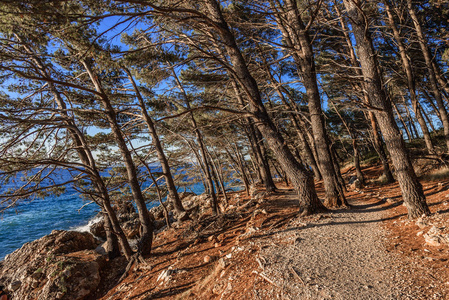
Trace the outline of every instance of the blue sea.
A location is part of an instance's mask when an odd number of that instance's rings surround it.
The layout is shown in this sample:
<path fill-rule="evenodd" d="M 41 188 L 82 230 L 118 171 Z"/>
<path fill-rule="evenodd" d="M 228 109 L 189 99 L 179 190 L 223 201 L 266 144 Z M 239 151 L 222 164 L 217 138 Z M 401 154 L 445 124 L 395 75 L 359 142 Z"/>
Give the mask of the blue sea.
<path fill-rule="evenodd" d="M 83 207 L 87 202 L 83 200 L 79 193 L 69 185 L 63 194 L 58 196 L 50 196 L 43 199 L 36 199 L 32 201 L 25 201 L 20 204 L 0 215 L 0 261 L 8 254 L 19 248 L 25 243 L 38 239 L 43 236 L 48 234 L 53 230 L 73 230 L 86 231 L 90 222 L 92 222 L 94 218 L 99 211 L 99 207 L 95 204 L 90 204 Z M 187 186 L 187 191 L 192 191 L 197 194 L 204 193 L 204 188 L 201 182 Z M 149 208 L 158 204 L 157 200 L 147 204 Z M 8 186 L 3 186 L 0 191 L 15 186 L 11 184 Z M 66 178 L 69 174 L 64 174 L 61 178 Z"/>

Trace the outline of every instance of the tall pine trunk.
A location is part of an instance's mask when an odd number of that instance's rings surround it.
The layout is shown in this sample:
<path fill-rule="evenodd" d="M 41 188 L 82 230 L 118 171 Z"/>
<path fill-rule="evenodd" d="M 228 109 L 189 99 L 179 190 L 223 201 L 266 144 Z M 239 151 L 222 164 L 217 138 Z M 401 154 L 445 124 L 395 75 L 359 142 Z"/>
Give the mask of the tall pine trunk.
<path fill-rule="evenodd" d="M 109 199 L 109 194 L 97 168 L 94 158 L 84 135 L 75 122 L 69 115 L 67 111 L 67 106 L 60 93 L 57 89 L 52 81 L 48 81 L 47 83 L 51 93 L 53 94 L 57 107 L 61 110 L 60 114 L 67 118 L 65 122 L 67 126 L 69 134 L 75 144 L 75 148 L 80 160 L 89 170 L 88 175 L 91 179 L 95 189 L 99 197 L 97 204 L 99 204 L 104 214 L 105 229 L 107 240 L 106 240 L 108 252 L 107 254 L 110 260 L 120 255 L 119 242 L 127 260 L 131 258 L 132 252 L 127 239 L 123 232 Z M 31 48 L 23 44 L 25 51 L 32 57 L 39 72 L 44 78 L 51 79 L 50 75 L 39 57 L 35 55 Z M 19 41 L 23 43 L 22 39 L 16 35 Z"/>
<path fill-rule="evenodd" d="M 99 98 L 102 105 L 105 111 L 106 117 L 119 150 L 122 156 L 126 168 L 128 183 L 131 190 L 131 193 L 137 208 L 140 224 L 141 224 L 140 237 L 138 244 L 138 252 L 143 255 L 148 255 L 151 253 L 153 238 L 153 231 L 154 227 L 152 219 L 148 210 L 146 204 L 140 185 L 137 174 L 137 170 L 132 158 L 131 153 L 128 148 L 124 136 L 118 123 L 116 113 L 107 95 L 104 91 L 97 75 L 93 71 L 89 63 L 85 60 L 82 62 L 97 92 L 101 95 Z"/>
<path fill-rule="evenodd" d="M 182 216 L 185 211 L 177 191 L 169 165 L 153 121 L 148 112 L 145 106 L 144 100 L 133 77 L 131 73 L 128 69 L 124 68 L 133 87 L 141 109 L 143 119 L 147 125 L 150 134 L 152 138 L 152 143 L 155 148 L 157 157 L 162 168 L 163 174 L 165 178 L 168 192 L 168 196 L 167 199 L 172 202 L 173 206 L 178 217 Z"/>
<path fill-rule="evenodd" d="M 278 8 L 283 10 L 282 16 L 277 17 L 278 26 L 281 31 L 294 59 L 306 91 L 313 135 L 322 177 L 325 189 L 325 203 L 327 207 L 348 206 L 345 198 L 342 185 L 339 182 L 337 171 L 334 166 L 324 120 L 317 80 L 314 57 L 311 41 L 308 30 L 303 23 L 299 9 L 295 0 L 285 0 L 285 8 Z"/>
<path fill-rule="evenodd" d="M 375 150 L 378 154 L 382 164 L 383 168 L 383 174 L 386 179 L 386 183 L 391 183 L 395 181 L 391 171 L 390 166 L 388 162 L 387 156 L 384 150 L 383 143 L 382 139 L 378 131 L 377 121 L 373 113 L 369 111 L 366 119 L 370 122 L 371 126 L 371 130 L 370 134 L 372 138 L 373 146 Z M 363 78 L 362 70 L 359 67 L 359 63 L 356 56 L 351 38 L 350 38 L 348 29 L 346 25 L 345 19 L 342 17 L 341 12 L 337 4 L 335 4 L 335 8 L 338 16 L 340 20 L 340 24 L 342 28 L 352 65 L 355 67 L 356 73 L 360 78 Z M 369 105 L 369 94 L 364 93 L 362 101 L 367 105 Z M 364 83 L 362 83 L 362 88 L 364 88 Z"/>
<path fill-rule="evenodd" d="M 261 180 L 265 187 L 267 192 L 272 192 L 276 190 L 276 187 L 272 177 L 271 171 L 268 162 L 267 158 L 264 154 L 263 147 L 263 140 L 259 138 L 259 133 L 253 122 L 250 118 L 246 118 L 246 122 L 248 126 L 247 130 L 249 137 L 250 142 L 252 145 L 253 152 L 258 166 L 257 167 L 260 173 Z M 244 107 L 244 102 L 237 85 L 234 79 L 231 83 L 232 84 L 235 94 L 241 106 Z"/>
<path fill-rule="evenodd" d="M 394 119 L 391 103 L 387 99 L 385 92 L 382 86 L 380 74 L 378 72 L 378 64 L 370 32 L 364 16 L 360 10 L 360 0 L 344 0 L 344 4 L 350 18 L 358 52 L 360 62 L 365 81 L 366 91 L 370 96 L 370 104 L 380 110 L 374 111 L 377 119 L 395 168 L 399 185 L 401 189 L 402 195 L 407 208 L 409 217 L 414 218 L 430 214 L 425 198 L 422 187 L 414 171 L 412 163 L 405 146 L 405 143 Z"/>
<path fill-rule="evenodd" d="M 436 152 L 435 151 L 426 122 L 420 108 L 420 104 L 416 94 L 416 89 L 415 80 L 410 62 L 404 45 L 401 38 L 399 31 L 396 26 L 388 1 L 384 1 L 385 8 L 387 13 L 389 25 L 393 32 L 393 35 L 399 48 L 399 52 L 402 64 L 407 80 L 410 97 L 415 115 L 422 131 L 428 153 L 432 154 Z"/>
<path fill-rule="evenodd" d="M 191 121 L 200 149 L 202 159 L 204 166 L 206 181 L 208 185 L 209 193 L 212 199 L 211 204 L 212 213 L 215 215 L 219 213 L 218 201 L 215 190 L 212 176 L 211 165 L 208 158 L 206 146 L 205 146 L 202 134 L 198 127 L 195 116 L 192 111 L 189 112 Z M 183 99 L 186 106 L 187 110 L 191 110 L 189 98 L 174 69 L 170 67 L 172 71 L 173 76 L 183 96 Z"/>
<path fill-rule="evenodd" d="M 422 30 L 420 23 L 416 14 L 413 6 L 411 0 L 407 0 L 407 5 L 408 11 L 412 20 L 418 37 L 418 41 L 423 55 L 425 60 L 426 65 L 430 83 L 432 93 L 437 103 L 438 109 L 442 123 L 443 127 L 446 144 L 447 151 L 449 151 L 449 120 L 448 116 L 438 85 L 437 78 L 432 65 L 432 60 L 430 52 L 427 43 L 427 41 Z"/>
<path fill-rule="evenodd" d="M 249 71 L 245 60 L 236 43 L 235 38 L 224 18 L 220 9 L 219 3 L 215 0 L 207 0 L 206 4 L 210 17 L 214 24 L 222 43 L 225 48 L 237 80 L 244 89 L 250 104 L 249 109 L 258 128 L 278 161 L 289 177 L 298 194 L 298 198 L 300 209 L 300 215 L 312 214 L 318 210 L 324 208 L 317 196 L 314 185 L 314 182 L 308 171 L 295 159 L 278 130 L 270 118 L 263 104 L 259 89 L 255 80 Z"/>

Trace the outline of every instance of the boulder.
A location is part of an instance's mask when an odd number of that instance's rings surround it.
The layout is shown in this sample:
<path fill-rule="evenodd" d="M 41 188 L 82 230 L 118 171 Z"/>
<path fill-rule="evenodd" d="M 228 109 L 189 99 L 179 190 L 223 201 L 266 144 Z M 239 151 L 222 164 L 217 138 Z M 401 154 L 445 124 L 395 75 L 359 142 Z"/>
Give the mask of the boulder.
<path fill-rule="evenodd" d="M 153 207 L 150 210 L 150 212 L 156 220 L 163 219 L 164 217 L 164 210 L 162 206 L 160 205 Z M 168 202 L 163 203 L 166 205 L 168 212 L 170 212 L 173 210 L 173 206 L 172 203 Z"/>
<path fill-rule="evenodd" d="M 70 231 L 54 231 L 49 235 L 45 236 L 38 240 L 24 244 L 21 248 L 8 255 L 3 262 L 0 271 L 0 285 L 7 286 L 7 292 L 15 299 L 25 300 L 32 299 L 42 300 L 47 299 L 55 299 L 78 300 L 84 299 L 95 290 L 100 282 L 100 269 L 105 265 L 105 259 L 99 254 L 93 251 L 99 244 L 90 233 Z"/>
<path fill-rule="evenodd" d="M 106 233 L 104 227 L 104 220 L 100 220 L 100 221 L 93 224 L 92 225 L 89 229 L 90 233 L 96 237 L 102 239 L 102 240 L 106 240 Z"/>
<path fill-rule="evenodd" d="M 135 214 L 132 219 L 129 219 L 125 221 L 121 224 L 124 233 L 127 238 L 132 239 L 137 238 L 138 234 L 139 236 L 140 222 L 137 214 Z"/>
<path fill-rule="evenodd" d="M 437 247 L 442 245 L 443 244 L 448 244 L 449 242 L 449 235 L 447 234 L 443 234 L 441 229 L 436 227 L 437 226 L 432 226 L 430 230 L 425 234 L 423 236 L 425 240 L 427 245 Z"/>
<path fill-rule="evenodd" d="M 185 200 L 186 201 L 191 201 L 194 196 L 198 196 L 194 193 L 190 192 L 182 192 L 178 194 L 184 205 Z"/>

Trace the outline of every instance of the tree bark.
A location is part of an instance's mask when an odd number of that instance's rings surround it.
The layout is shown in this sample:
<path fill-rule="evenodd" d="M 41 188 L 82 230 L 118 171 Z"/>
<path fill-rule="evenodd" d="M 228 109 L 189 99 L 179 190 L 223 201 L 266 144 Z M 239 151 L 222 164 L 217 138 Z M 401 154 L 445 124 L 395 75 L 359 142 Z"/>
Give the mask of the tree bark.
<path fill-rule="evenodd" d="M 332 105 L 334 109 L 334 110 L 339 117 L 348 132 L 349 136 L 350 136 L 352 141 L 354 166 L 356 171 L 356 176 L 362 186 L 364 186 L 365 182 L 362 170 L 361 171 L 360 160 L 360 156 L 358 147 L 357 142 L 357 137 L 353 132 L 338 110 L 332 102 Z"/>
<path fill-rule="evenodd" d="M 97 92 L 102 95 L 99 98 L 101 103 L 105 110 L 106 118 L 123 159 L 126 168 L 128 183 L 130 187 L 132 196 L 138 209 L 139 220 L 141 225 L 140 236 L 138 244 L 138 252 L 143 255 L 148 255 L 151 253 L 153 238 L 153 230 L 154 228 L 151 216 L 146 206 L 146 202 L 141 190 L 137 174 L 137 171 L 130 152 L 127 146 L 120 127 L 117 121 L 116 113 L 107 95 L 102 88 L 101 83 L 97 75 L 93 71 L 89 63 L 84 59 L 82 63 L 88 74 Z"/>
<path fill-rule="evenodd" d="M 248 126 L 247 131 L 249 135 L 250 141 L 253 147 L 254 156 L 256 160 L 262 181 L 265 187 L 267 192 L 272 192 L 276 190 L 276 187 L 273 181 L 271 171 L 269 167 L 268 161 L 266 157 L 263 153 L 263 140 L 257 136 L 258 131 L 253 122 L 250 118 L 246 118 L 246 122 Z M 231 83 L 232 84 L 234 91 L 239 102 L 244 107 L 244 102 L 237 85 L 233 79 Z"/>
<path fill-rule="evenodd" d="M 298 112 L 296 105 L 290 101 L 288 101 L 284 95 L 281 90 L 280 83 L 276 81 L 270 71 L 266 70 L 267 74 L 269 75 L 270 79 L 275 86 L 275 90 L 281 99 L 282 102 L 292 111 L 289 115 L 291 121 L 297 133 L 299 139 L 299 143 L 302 151 L 305 155 L 306 160 L 309 165 L 312 169 L 315 179 L 319 181 L 322 177 L 321 173 L 318 167 L 317 161 L 316 161 L 311 148 L 305 136 L 304 131 L 299 122 L 296 115 L 293 112 L 293 111 Z"/>
<path fill-rule="evenodd" d="M 409 141 L 412 140 L 412 134 L 401 114 L 398 108 L 396 103 L 392 100 L 391 102 L 393 106 L 395 112 L 398 117 L 400 123 L 401 123 L 404 130 L 406 134 Z"/>
<path fill-rule="evenodd" d="M 133 87 L 141 109 L 143 119 L 147 125 L 150 134 L 152 138 L 152 143 L 155 148 L 157 156 L 162 168 L 163 174 L 165 178 L 168 191 L 168 195 L 167 199 L 172 202 L 176 214 L 180 216 L 185 210 L 179 197 L 168 162 L 158 135 L 153 121 L 148 112 L 145 106 L 144 100 L 133 77 L 131 73 L 127 68 L 123 68 L 127 74 L 130 81 Z"/>
<path fill-rule="evenodd" d="M 191 121 L 196 137 L 197 137 L 197 141 L 200 147 L 201 155 L 204 164 L 204 168 L 207 185 L 208 183 L 209 192 L 212 198 L 211 205 L 212 213 L 216 216 L 219 212 L 218 201 L 215 190 L 211 171 L 211 167 L 208 158 L 202 134 L 198 127 L 196 120 L 192 112 L 190 111 L 189 113 Z M 182 93 L 183 97 L 187 110 L 191 110 L 190 101 L 189 100 L 187 94 L 178 77 L 174 69 L 170 66 L 173 76 L 174 77 L 178 87 Z"/>
<path fill-rule="evenodd" d="M 213 151 L 213 153 L 216 159 L 213 158 L 210 152 L 209 151 L 211 161 L 214 168 L 215 173 L 217 178 L 217 181 L 220 185 L 221 189 L 223 193 L 224 201 L 227 206 L 229 198 L 228 197 L 225 185 L 225 183 L 222 170 L 220 161 L 215 151 Z"/>
<path fill-rule="evenodd" d="M 366 19 L 361 8 L 361 0 L 344 0 L 344 4 L 352 23 L 352 28 L 356 42 L 356 46 L 365 81 L 366 90 L 370 97 L 371 106 L 372 105 L 380 110 L 375 110 L 375 114 L 384 137 L 394 165 L 404 201 L 408 210 L 408 214 L 410 218 L 415 218 L 425 215 L 429 215 L 430 211 L 427 205 L 422 187 L 418 180 L 415 173 L 403 139 L 401 134 L 394 119 L 391 103 L 387 99 L 385 92 L 382 86 L 380 74 L 378 72 L 378 64 L 376 55 Z"/>
<path fill-rule="evenodd" d="M 318 88 L 313 51 L 308 30 L 304 25 L 301 18 L 301 14 L 298 8 L 295 0 L 286 0 L 282 18 L 277 16 L 278 27 L 281 31 L 294 59 L 306 91 L 313 135 L 322 177 L 325 189 L 325 205 L 329 207 L 348 206 L 344 195 L 342 186 L 338 182 L 337 172 L 334 167 L 331 154 L 321 106 L 321 99 Z"/>
<path fill-rule="evenodd" d="M 412 20 L 418 37 L 418 41 L 426 63 L 429 79 L 432 91 L 438 106 L 438 108 L 442 122 L 446 144 L 447 151 L 449 151 L 449 121 L 447 112 L 442 99 L 441 93 L 439 89 L 437 80 L 436 75 L 433 68 L 431 55 L 428 47 L 427 42 L 421 27 L 420 23 L 416 14 L 413 6 L 411 0 L 407 0 L 407 5 L 410 16 Z"/>
<path fill-rule="evenodd" d="M 245 187 L 245 191 L 247 196 L 249 196 L 249 192 L 250 184 L 246 173 L 243 166 L 242 165 L 238 156 L 234 149 L 231 146 L 231 148 L 234 153 L 236 157 L 236 158 L 233 157 L 228 148 L 229 147 L 224 146 L 224 148 L 227 154 L 229 159 L 239 168 L 240 172 L 237 172 L 237 169 L 236 172 L 236 173 L 240 173 L 241 178 L 243 183 Z M 231 145 L 231 143 L 227 141 L 227 145 Z"/>
<path fill-rule="evenodd" d="M 300 164 L 297 161 L 286 145 L 284 140 L 270 118 L 263 104 L 257 83 L 249 71 L 245 61 L 236 43 L 235 38 L 224 19 L 217 0 L 207 0 L 206 5 L 212 21 L 214 22 L 217 29 L 217 34 L 220 36 L 221 42 L 225 48 L 237 80 L 245 92 L 249 101 L 249 109 L 258 128 L 273 152 L 275 156 L 292 181 L 293 185 L 297 192 L 298 196 L 300 211 L 300 215 L 306 215 L 311 214 L 324 207 L 318 198 L 315 189 L 313 179 L 307 170 Z"/>
<path fill-rule="evenodd" d="M 111 205 L 109 198 L 109 194 L 97 168 L 94 158 L 83 134 L 74 121 L 67 112 L 67 106 L 60 93 L 55 86 L 53 82 L 49 81 L 47 83 L 61 114 L 69 119 L 65 122 L 68 126 L 68 131 L 75 145 L 76 150 L 80 160 L 86 167 L 88 175 L 92 181 L 101 201 L 100 203 L 97 202 L 104 212 L 105 231 L 106 231 L 108 248 L 109 250 L 108 255 L 110 259 L 114 258 L 120 255 L 117 239 L 120 243 L 123 252 L 127 260 L 131 259 L 132 251 L 119 223 L 115 213 Z M 22 43 L 25 50 L 33 59 L 38 69 L 38 72 L 45 78 L 51 78 L 50 74 L 45 66 L 40 59 L 29 47 L 24 44 L 22 39 L 16 35 L 19 41 Z"/>
<path fill-rule="evenodd" d="M 391 171 L 386 154 L 383 147 L 383 142 L 381 137 L 378 131 L 377 121 L 373 113 L 369 110 L 367 120 L 369 120 L 371 127 L 371 133 L 374 148 L 378 154 L 380 159 L 383 166 L 383 174 L 386 179 L 387 183 L 391 183 L 395 181 Z M 348 49 L 349 54 L 353 67 L 356 67 L 356 74 L 362 78 L 363 78 L 363 74 L 356 56 L 352 42 L 349 33 L 349 31 L 343 18 L 340 10 L 336 2 L 334 6 L 340 21 L 341 25 Z M 369 105 L 369 95 L 365 92 L 362 100 L 365 104 Z M 364 83 L 362 83 L 362 88 L 364 88 Z"/>
<path fill-rule="evenodd" d="M 434 154 L 435 150 L 431 139 L 429 131 L 423 116 L 420 108 L 420 104 L 416 94 L 416 89 L 415 80 L 412 68 L 404 45 L 401 38 L 399 31 L 396 26 L 388 1 L 385 0 L 384 3 L 387 14 L 389 25 L 393 32 L 393 35 L 396 41 L 398 47 L 403 69 L 406 76 L 410 97 L 415 115 L 421 128 L 425 142 L 427 150 L 429 154 Z"/>

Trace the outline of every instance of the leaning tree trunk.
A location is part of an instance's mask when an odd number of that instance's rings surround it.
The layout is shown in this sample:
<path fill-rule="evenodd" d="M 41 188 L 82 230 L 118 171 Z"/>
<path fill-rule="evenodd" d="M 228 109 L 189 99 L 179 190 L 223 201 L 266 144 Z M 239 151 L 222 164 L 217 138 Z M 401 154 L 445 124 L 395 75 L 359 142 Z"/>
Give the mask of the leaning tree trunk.
<path fill-rule="evenodd" d="M 144 100 L 133 77 L 131 73 L 128 69 L 124 68 L 133 87 L 141 109 L 143 119 L 147 125 L 150 134 L 152 138 L 153 145 L 155 148 L 157 156 L 162 168 L 163 174 L 165 178 L 168 191 L 168 195 L 167 199 L 172 202 L 174 208 L 177 216 L 180 217 L 185 211 L 180 198 L 177 191 L 170 168 L 168 161 L 165 154 L 153 121 L 148 112 L 145 106 Z"/>
<path fill-rule="evenodd" d="M 378 155 L 383 167 L 383 176 L 385 179 L 385 183 L 393 183 L 395 180 L 391 170 L 390 165 L 388 161 L 387 155 L 384 148 L 384 143 L 380 133 L 378 129 L 378 123 L 373 112 L 369 110 L 367 119 L 370 121 L 371 126 L 370 135 L 372 140 L 372 144 L 374 148 Z"/>
<path fill-rule="evenodd" d="M 91 67 L 87 61 L 82 61 L 83 65 L 88 73 L 91 80 L 100 96 L 99 97 L 101 103 L 105 110 L 106 117 L 117 145 L 124 161 L 127 173 L 128 184 L 129 184 L 133 198 L 137 207 L 140 224 L 141 224 L 140 237 L 138 244 L 138 252 L 143 255 L 148 255 L 151 253 L 153 238 L 153 232 L 154 226 L 149 212 L 146 206 L 145 199 L 142 193 L 137 174 L 137 171 L 130 152 L 127 146 L 120 127 L 117 121 L 117 115 L 107 95 L 102 88 L 99 78 L 93 71 Z"/>
<path fill-rule="evenodd" d="M 415 123 L 410 112 L 410 109 L 407 104 L 405 98 L 403 94 L 401 92 L 401 97 L 403 101 L 404 108 L 406 113 L 409 126 L 410 129 L 413 133 L 414 138 L 419 138 L 419 134 Z"/>
<path fill-rule="evenodd" d="M 339 183 L 338 176 L 333 163 L 321 105 L 321 99 L 318 88 L 313 50 L 308 31 L 303 23 L 296 1 L 292 0 L 286 0 L 283 17 L 277 17 L 278 26 L 281 31 L 294 59 L 306 91 L 311 124 L 322 177 L 325 189 L 325 203 L 327 207 L 348 206 L 344 195 L 343 188 Z"/>
<path fill-rule="evenodd" d="M 424 108 L 425 107 L 420 106 L 420 111 L 424 117 L 427 123 L 431 129 L 432 132 L 436 132 L 436 128 L 435 128 L 433 123 L 430 119 L 427 113 Z"/>
<path fill-rule="evenodd" d="M 260 152 L 261 162 L 264 171 L 263 174 L 264 181 L 268 183 L 264 185 L 269 188 L 266 189 L 269 193 L 276 190 L 276 186 L 273 180 L 272 175 L 272 174 L 269 163 L 269 158 L 267 153 L 267 149 L 264 142 L 263 137 L 259 129 L 251 123 L 252 127 L 254 130 L 256 140 L 257 148 L 258 146 Z"/>
<path fill-rule="evenodd" d="M 396 112 L 396 116 L 397 115 L 400 122 L 401 123 L 404 130 L 406 134 L 409 141 L 413 139 L 411 130 L 407 127 L 407 125 L 398 108 L 396 103 L 392 100 L 391 101 L 393 109 L 394 107 L 394 112 Z"/>
<path fill-rule="evenodd" d="M 430 83 L 432 92 L 434 96 L 437 103 L 443 127 L 447 150 L 449 152 L 449 121 L 448 114 L 445 107 L 438 85 L 437 78 L 432 65 L 432 60 L 430 52 L 427 43 L 426 39 L 423 32 L 419 21 L 417 17 L 413 6 L 411 0 L 407 0 L 407 5 L 410 16 L 411 17 L 418 37 L 418 41 L 425 60 L 426 65 Z"/>
<path fill-rule="evenodd" d="M 214 168 L 215 173 L 216 173 L 218 183 L 220 184 L 224 199 L 225 205 L 228 205 L 228 201 L 229 201 L 226 189 L 224 176 L 223 175 L 223 170 L 220 165 L 222 165 L 218 156 L 215 150 L 213 150 L 210 154 L 210 158 Z M 215 161 L 213 158 L 211 154 L 213 153 L 215 157 Z"/>
<path fill-rule="evenodd" d="M 383 166 L 383 174 L 386 179 L 386 183 L 390 183 L 394 182 L 394 178 L 391 171 L 386 154 L 383 147 L 383 142 L 377 128 L 377 122 L 373 113 L 369 110 L 367 119 L 371 124 L 371 128 L 370 135 L 372 136 L 372 140 L 374 148 L 378 154 L 380 159 Z M 338 16 L 340 20 L 340 24 L 342 28 L 352 65 L 355 67 L 356 74 L 362 78 L 363 78 L 362 70 L 359 67 L 359 63 L 356 56 L 351 38 L 350 38 L 348 29 L 346 25 L 345 19 L 342 17 L 341 12 L 337 4 L 334 5 Z M 362 101 L 367 105 L 369 105 L 369 94 L 364 93 Z M 364 83 L 362 83 L 362 88 L 364 88 Z"/>
<path fill-rule="evenodd" d="M 250 118 L 246 118 L 246 122 L 248 126 L 247 131 L 249 135 L 250 142 L 253 146 L 254 156 L 258 165 L 258 170 L 260 171 L 260 175 L 267 192 L 272 192 L 276 190 L 276 186 L 272 178 L 271 170 L 270 170 L 267 158 L 263 154 L 263 140 L 259 138 L 258 131 L 253 122 Z M 236 96 L 241 106 L 244 107 L 244 102 L 239 90 L 236 82 L 233 79 L 231 82 Z"/>
<path fill-rule="evenodd" d="M 354 165 L 356 172 L 356 176 L 362 186 L 365 186 L 365 182 L 363 174 L 361 169 L 360 162 L 360 156 L 358 147 L 357 142 L 357 138 L 355 134 L 353 132 L 350 127 L 340 113 L 335 105 L 331 102 L 334 110 L 342 122 L 348 133 L 352 141 L 353 152 L 354 158 Z"/>
<path fill-rule="evenodd" d="M 200 147 L 201 155 L 204 164 L 204 168 L 206 179 L 208 186 L 209 192 L 212 198 L 211 204 L 212 212 L 215 216 L 219 213 L 218 200 L 216 195 L 212 176 L 211 167 L 208 159 L 206 146 L 205 146 L 202 134 L 198 127 L 197 123 L 192 111 L 189 112 L 191 121 L 195 134 L 197 138 L 197 141 Z M 172 73 L 175 80 L 183 96 L 186 106 L 187 110 L 191 110 L 190 102 L 187 94 L 176 73 L 174 69 L 171 66 Z"/>
<path fill-rule="evenodd" d="M 356 138 L 355 137 L 352 141 L 354 154 L 354 164 L 356 171 L 356 176 L 362 186 L 366 185 L 365 184 L 365 181 L 362 170 L 360 164 L 360 156 Z"/>
<path fill-rule="evenodd" d="M 408 214 L 410 218 L 416 218 L 421 216 L 430 214 L 425 198 L 422 187 L 414 171 L 412 163 L 405 146 L 405 143 L 394 119 L 391 103 L 387 101 L 387 98 L 382 86 L 380 74 L 378 72 L 378 64 L 373 44 L 366 20 L 360 9 L 361 0 L 344 0 L 344 4 L 350 18 L 362 69 L 365 80 L 366 91 L 370 96 L 371 105 L 378 108 L 375 113 L 377 119 L 396 170 L 397 177 L 404 201 L 408 210 Z"/>
<path fill-rule="evenodd" d="M 105 229 L 107 237 L 106 243 L 108 244 L 108 257 L 111 259 L 120 255 L 120 251 L 118 247 L 117 238 L 120 242 L 124 254 L 127 260 L 131 258 L 132 251 L 126 238 L 122 230 L 109 200 L 109 194 L 99 173 L 94 158 L 83 134 L 67 111 L 67 106 L 60 93 L 50 79 L 47 83 L 50 90 L 61 113 L 66 119 L 65 123 L 68 127 L 67 129 L 75 145 L 76 150 L 82 163 L 90 168 L 88 175 L 91 179 L 97 192 L 102 200 L 99 204 L 105 214 Z M 46 67 L 38 56 L 33 52 L 31 48 L 24 44 L 20 37 L 17 34 L 16 36 L 23 45 L 26 52 L 30 54 L 39 72 L 45 78 L 52 79 Z"/>
<path fill-rule="evenodd" d="M 228 142 L 227 141 L 227 145 L 223 145 L 223 147 L 230 161 L 234 163 L 238 168 L 240 172 L 235 168 L 234 167 L 235 172 L 241 176 L 241 179 L 245 187 L 245 191 L 247 196 L 249 196 L 250 183 L 247 176 L 243 166 L 240 164 L 240 160 L 238 158 L 234 158 L 232 154 L 227 147 L 232 144 Z M 235 150 L 231 147 L 232 150 L 237 157 Z"/>
<path fill-rule="evenodd" d="M 322 177 L 321 173 L 318 167 L 317 161 L 316 161 L 310 146 L 304 134 L 304 130 L 301 126 L 299 121 L 297 117 L 293 111 L 298 112 L 296 105 L 292 101 L 288 101 L 282 92 L 279 82 L 276 81 L 269 70 L 265 70 L 275 86 L 275 90 L 281 99 L 282 102 L 292 111 L 289 116 L 294 127 L 297 133 L 301 150 L 305 155 L 306 161 L 312 169 L 315 179 L 319 181 Z"/>
<path fill-rule="evenodd" d="M 214 25 L 213 29 L 217 29 L 216 34 L 220 36 L 221 42 L 225 48 L 237 80 L 242 87 L 243 87 L 249 101 L 249 109 L 258 128 L 278 161 L 291 180 L 298 194 L 300 210 L 300 215 L 304 215 L 311 214 L 324 207 L 318 198 L 316 193 L 313 179 L 305 168 L 294 157 L 288 148 L 284 140 L 269 116 L 263 104 L 258 86 L 255 80 L 249 71 L 246 62 L 241 53 L 238 47 L 234 36 L 223 17 L 219 3 L 215 0 L 207 0 L 206 5 L 210 18 Z"/>
<path fill-rule="evenodd" d="M 433 60 L 432 62 L 432 66 L 437 80 L 440 85 L 443 89 L 446 94 L 449 95 L 449 83 L 447 79 L 441 74 L 441 70 L 438 64 Z M 448 102 L 447 99 L 446 97 L 446 102 Z"/>
<path fill-rule="evenodd" d="M 409 58 L 408 58 L 406 50 L 401 38 L 400 34 L 393 17 L 388 1 L 384 0 L 384 3 L 388 18 L 389 25 L 393 32 L 394 37 L 398 46 L 403 69 L 406 75 L 408 87 L 413 108 L 414 112 L 419 124 L 422 131 L 428 153 L 432 154 L 436 153 L 431 139 L 430 134 L 424 118 L 420 108 L 420 104 L 416 94 L 416 89 L 415 80 Z"/>

